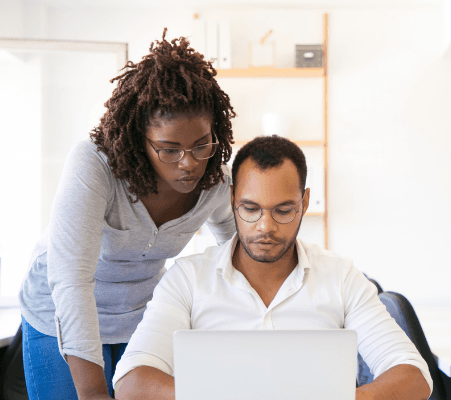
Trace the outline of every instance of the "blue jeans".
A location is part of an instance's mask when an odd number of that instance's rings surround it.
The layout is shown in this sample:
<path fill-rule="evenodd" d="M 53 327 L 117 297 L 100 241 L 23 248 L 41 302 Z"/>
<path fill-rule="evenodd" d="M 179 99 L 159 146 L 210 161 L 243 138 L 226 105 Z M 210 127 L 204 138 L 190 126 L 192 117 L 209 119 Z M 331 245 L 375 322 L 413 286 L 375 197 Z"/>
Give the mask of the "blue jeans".
<path fill-rule="evenodd" d="M 46 335 L 36 330 L 22 317 L 23 353 L 24 369 L 27 391 L 30 400 L 51 400 L 55 399 L 76 400 L 78 399 L 76 391 L 68 365 L 60 354 L 56 337 Z M 103 345 L 103 356 L 105 363 L 105 367 L 104 372 L 110 396 L 113 397 L 112 379 L 115 371 L 116 366 L 126 348 L 126 343 Z"/>

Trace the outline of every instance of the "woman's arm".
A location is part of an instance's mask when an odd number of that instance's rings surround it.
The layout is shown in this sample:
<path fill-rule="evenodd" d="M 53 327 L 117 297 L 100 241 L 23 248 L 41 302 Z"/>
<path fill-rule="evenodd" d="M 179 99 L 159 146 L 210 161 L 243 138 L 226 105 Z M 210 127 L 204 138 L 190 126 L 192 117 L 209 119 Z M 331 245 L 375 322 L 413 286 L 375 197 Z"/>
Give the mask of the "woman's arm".
<path fill-rule="evenodd" d="M 230 186 L 232 182 L 230 172 L 227 166 L 223 165 L 225 183 L 220 183 L 216 189 L 215 196 L 215 200 L 216 208 L 210 215 L 206 222 L 207 225 L 215 237 L 216 240 L 219 246 L 224 243 L 232 237 L 236 231 L 235 221 L 233 211 L 231 207 L 231 201 Z"/>
<path fill-rule="evenodd" d="M 158 369 L 148 366 L 140 366 L 130 371 L 116 383 L 115 398 L 125 400 L 139 399 L 146 400 L 175 400 L 175 391 L 174 378 Z"/>
<path fill-rule="evenodd" d="M 100 338 L 98 316 L 94 294 L 95 282 L 94 276 L 96 272 L 101 245 L 103 223 L 112 185 L 109 167 L 97 152 L 94 144 L 86 141 L 77 144 L 68 155 L 53 204 L 50 221 L 47 254 L 48 281 L 55 307 L 55 319 L 60 352 L 68 362 L 72 373 L 75 386 L 79 394 L 85 397 L 86 387 L 94 381 L 93 394 L 102 394 L 106 386 L 103 370 L 102 344 Z M 76 377 L 81 376 L 87 379 L 80 379 Z"/>
<path fill-rule="evenodd" d="M 67 356 L 67 360 L 77 392 L 78 398 L 81 400 L 99 400 L 112 399 L 109 394 L 105 378 L 103 369 L 98 365 L 75 356 Z"/>

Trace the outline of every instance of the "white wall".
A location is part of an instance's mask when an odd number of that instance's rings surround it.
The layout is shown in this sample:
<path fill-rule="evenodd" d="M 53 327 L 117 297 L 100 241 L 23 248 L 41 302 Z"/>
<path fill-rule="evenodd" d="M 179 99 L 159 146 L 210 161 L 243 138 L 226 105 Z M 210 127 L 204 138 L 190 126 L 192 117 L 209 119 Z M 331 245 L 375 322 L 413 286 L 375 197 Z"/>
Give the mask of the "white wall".
<path fill-rule="evenodd" d="M 415 304 L 434 302 L 451 304 L 451 273 L 447 245 L 451 238 L 447 228 L 451 223 L 450 152 L 451 60 L 441 57 L 443 20 L 441 7 L 419 5 L 415 7 L 344 8 L 304 9 L 289 8 L 281 10 L 270 8 L 257 11 L 242 9 L 238 11 L 209 9 L 200 14 L 204 18 L 222 17 L 230 20 L 232 28 L 233 64 L 237 67 L 246 66 L 248 41 L 260 38 L 268 29 L 274 29 L 273 39 L 277 42 L 278 66 L 290 66 L 294 53 L 294 44 L 320 43 L 322 39 L 322 12 L 329 12 L 329 232 L 329 249 L 353 258 L 357 267 L 379 281 L 384 289 L 401 292 Z M 168 38 L 190 34 L 192 29 L 192 12 L 184 10 L 155 11 L 130 7 L 122 10 L 90 9 L 48 9 L 48 37 L 56 39 L 124 41 L 129 43 L 129 58 L 136 62 L 146 53 L 151 41 L 160 37 L 164 26 L 169 27 Z M 307 83 L 287 99 L 291 112 L 313 91 Z M 265 96 L 266 83 L 249 85 L 256 97 Z M 251 116 L 241 115 L 236 123 L 237 131 L 239 126 L 252 126 Z M 239 95 L 231 93 L 232 100 Z M 306 125 L 312 121 L 305 117 Z"/>
<path fill-rule="evenodd" d="M 24 34 L 24 9 L 22 1 L 12 0 L 2 0 L 0 3 L 0 37 L 22 37 Z"/>
<path fill-rule="evenodd" d="M 33 247 L 40 235 L 41 199 L 39 194 L 41 185 L 41 128 L 42 113 L 40 77 L 41 77 L 41 60 L 32 54 L 22 57 L 6 52 L 0 52 L 0 168 L 0 271 L 0 293 L 4 296 L 13 296 L 19 287 Z"/>
<path fill-rule="evenodd" d="M 385 290 L 399 291 L 416 302 L 451 302 L 451 272 L 448 259 L 448 246 L 451 236 L 447 228 L 451 221 L 450 201 L 451 151 L 450 127 L 451 91 L 450 60 L 442 59 L 440 55 L 442 21 L 440 10 L 416 9 L 404 10 L 338 11 L 331 16 L 330 25 L 330 199 L 331 248 L 352 257 L 358 267 L 380 281 Z"/>
<path fill-rule="evenodd" d="M 447 57 L 451 57 L 451 0 L 443 0 L 443 52 Z"/>
<path fill-rule="evenodd" d="M 129 59 L 138 63 L 144 55 L 148 53 L 150 43 L 156 39 L 161 39 L 164 27 L 168 27 L 168 39 L 184 35 L 192 30 L 192 12 L 172 10 L 168 12 L 154 11 L 147 9 L 137 9 L 129 7 L 122 9 L 84 8 L 75 8 L 71 9 L 50 7 L 48 11 L 48 34 L 50 39 L 83 40 L 125 42 L 129 43 Z M 171 18 L 167 18 L 170 13 Z"/>
<path fill-rule="evenodd" d="M 48 224 L 50 219 L 50 210 L 67 155 L 73 145 L 82 140 L 87 139 L 90 131 L 98 124 L 106 109 L 103 104 L 111 96 L 114 85 L 108 82 L 117 72 L 117 59 L 115 54 L 111 53 L 89 52 L 75 52 L 63 54 L 45 54 L 41 56 L 43 60 L 42 89 L 43 98 L 42 173 L 43 177 L 42 200 L 42 224 L 44 229 Z"/>
<path fill-rule="evenodd" d="M 70 148 L 78 141 L 87 138 L 87 134 L 99 121 L 105 110 L 103 104 L 110 96 L 114 86 L 108 82 L 117 72 L 117 58 L 115 53 L 74 52 L 46 53 L 35 51 L 23 52 L 0 50 L 0 170 L 1 193 L 0 198 L 0 294 L 2 298 L 16 296 L 24 275 L 27 270 L 31 252 L 49 221 L 50 210 L 66 156 Z M 13 38 L 46 38 L 47 20 L 47 8 L 41 3 L 19 3 L 0 3 L 0 13 L 3 22 L 1 36 Z M 14 19 L 18 21 L 17 25 L 13 24 Z"/>

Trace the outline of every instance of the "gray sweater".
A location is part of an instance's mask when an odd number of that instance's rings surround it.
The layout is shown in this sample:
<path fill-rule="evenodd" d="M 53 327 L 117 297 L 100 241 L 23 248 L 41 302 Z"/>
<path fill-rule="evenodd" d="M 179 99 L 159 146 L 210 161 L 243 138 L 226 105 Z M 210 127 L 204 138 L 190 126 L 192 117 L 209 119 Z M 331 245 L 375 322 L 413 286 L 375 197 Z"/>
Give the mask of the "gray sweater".
<path fill-rule="evenodd" d="M 230 203 L 230 191 L 231 177 L 228 168 L 224 166 L 225 182 L 219 184 L 208 191 L 202 191 L 195 207 L 186 214 L 157 228 L 142 202 L 131 203 L 126 181 L 115 179 L 107 163 L 107 158 L 89 139 L 77 144 L 68 155 L 52 208 L 49 225 L 33 251 L 28 272 L 23 282 L 19 295 L 22 315 L 36 329 L 45 334 L 58 337 L 61 355 L 73 355 L 103 366 L 102 344 L 127 343 L 141 319 L 147 303 L 152 297 L 153 289 L 166 271 L 164 267 L 166 259 L 176 256 L 185 246 L 205 221 L 220 245 L 232 237 L 235 231 L 235 225 Z"/>

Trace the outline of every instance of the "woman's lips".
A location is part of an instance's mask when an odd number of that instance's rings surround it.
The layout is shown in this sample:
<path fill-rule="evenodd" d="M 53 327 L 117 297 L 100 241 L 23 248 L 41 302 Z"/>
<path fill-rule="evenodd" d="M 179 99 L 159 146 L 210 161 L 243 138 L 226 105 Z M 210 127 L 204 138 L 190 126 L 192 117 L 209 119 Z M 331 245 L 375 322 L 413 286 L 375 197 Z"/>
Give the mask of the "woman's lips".
<path fill-rule="evenodd" d="M 182 182 L 188 182 L 192 181 L 197 180 L 200 178 L 196 176 L 186 176 L 184 177 L 183 177 L 179 179 L 178 180 Z"/>

